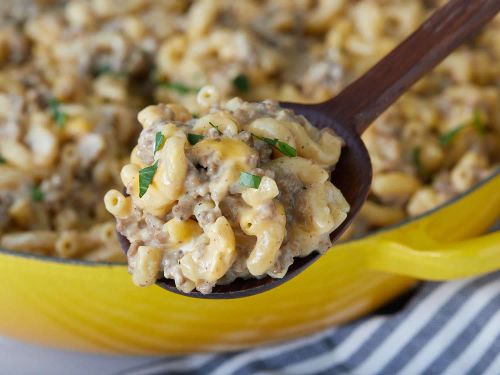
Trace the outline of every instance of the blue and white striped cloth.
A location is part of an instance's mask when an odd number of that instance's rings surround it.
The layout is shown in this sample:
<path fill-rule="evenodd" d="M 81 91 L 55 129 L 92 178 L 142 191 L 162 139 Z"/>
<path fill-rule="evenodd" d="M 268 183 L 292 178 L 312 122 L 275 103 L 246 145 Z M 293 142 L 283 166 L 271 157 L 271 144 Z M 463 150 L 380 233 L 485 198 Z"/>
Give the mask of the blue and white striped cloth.
<path fill-rule="evenodd" d="M 262 347 L 246 351 L 223 354 L 210 354 L 160 359 L 142 367 L 120 372 L 121 375 L 192 374 L 215 375 L 244 374 L 354 374 L 358 375 L 429 374 L 444 374 L 448 375 L 475 374 L 500 375 L 500 271 L 479 278 L 443 283 L 425 283 L 402 309 L 392 314 L 376 314 L 348 325 L 330 329 L 312 336 L 277 346 Z"/>

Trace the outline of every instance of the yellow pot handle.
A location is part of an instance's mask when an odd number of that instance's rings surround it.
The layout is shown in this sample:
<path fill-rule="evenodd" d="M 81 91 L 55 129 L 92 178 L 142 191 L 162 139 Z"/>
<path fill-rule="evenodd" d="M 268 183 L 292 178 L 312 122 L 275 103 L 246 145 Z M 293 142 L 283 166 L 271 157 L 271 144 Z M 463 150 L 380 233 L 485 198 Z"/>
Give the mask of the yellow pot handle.
<path fill-rule="evenodd" d="M 382 240 L 365 252 L 368 267 L 372 269 L 427 280 L 448 280 L 479 275 L 500 269 L 500 231 L 480 237 L 459 242 L 441 245 L 437 244 L 433 249 L 416 249 L 400 243 L 386 240 Z"/>

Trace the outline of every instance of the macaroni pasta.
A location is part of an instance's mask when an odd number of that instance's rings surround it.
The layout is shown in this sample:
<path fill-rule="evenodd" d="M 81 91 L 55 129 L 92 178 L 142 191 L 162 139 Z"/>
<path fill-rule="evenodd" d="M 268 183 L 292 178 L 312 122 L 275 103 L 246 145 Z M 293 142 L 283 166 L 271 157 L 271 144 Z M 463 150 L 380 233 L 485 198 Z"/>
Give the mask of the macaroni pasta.
<path fill-rule="evenodd" d="M 331 246 L 329 235 L 346 219 L 349 206 L 339 190 L 329 182 L 329 172 L 338 160 L 343 141 L 330 130 L 320 131 L 311 126 L 306 119 L 280 107 L 274 102 L 247 103 L 237 98 L 221 104 L 216 100 L 207 102 L 207 96 L 218 99 L 219 93 L 212 87 L 203 87 L 198 95 L 198 100 L 205 109 L 195 118 L 186 118 L 182 108 L 162 104 L 145 108 L 139 115 L 143 128 L 137 147 L 132 153 L 131 163 L 123 167 L 121 176 L 128 196 L 111 189 L 105 196 L 106 209 L 116 217 L 118 230 L 130 241 L 129 262 L 134 282 L 140 286 L 149 285 L 162 276 L 173 278 L 178 288 L 187 293 L 195 289 L 208 294 L 216 283 L 227 283 L 238 277 L 283 277 L 295 256 L 305 256 L 314 250 L 325 251 Z M 330 148 L 328 157 L 320 150 L 327 142 Z"/>

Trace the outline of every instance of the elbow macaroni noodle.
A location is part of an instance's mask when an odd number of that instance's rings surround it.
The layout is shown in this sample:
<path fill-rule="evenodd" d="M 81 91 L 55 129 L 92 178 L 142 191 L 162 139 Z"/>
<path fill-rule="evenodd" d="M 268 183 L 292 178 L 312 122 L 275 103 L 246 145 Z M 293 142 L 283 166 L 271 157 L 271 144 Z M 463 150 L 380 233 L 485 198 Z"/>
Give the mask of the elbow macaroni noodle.
<path fill-rule="evenodd" d="M 304 256 L 315 250 L 326 251 L 330 244 L 327 236 L 345 220 L 349 206 L 340 192 L 328 181 L 329 171 L 335 166 L 336 158 L 326 159 L 319 153 L 310 153 L 311 148 L 321 148 L 312 139 L 324 140 L 326 131 L 321 132 L 309 125 L 306 120 L 272 102 L 249 103 L 240 101 L 226 109 L 215 101 L 208 107 L 202 94 L 197 96 L 205 110 L 199 117 L 175 122 L 176 114 L 162 104 L 144 109 L 139 115 L 143 128 L 138 144 L 131 153 L 131 163 L 123 167 L 121 175 L 128 197 L 115 190 L 110 190 L 104 197 L 106 208 L 117 219 L 119 231 L 130 240 L 129 262 L 134 282 L 140 286 L 149 285 L 161 275 L 178 275 L 174 279 L 179 289 L 189 291 L 195 288 L 204 293 L 209 293 L 215 284 L 229 281 L 226 275 L 231 274 L 231 278 L 269 275 L 282 278 L 295 256 Z M 291 147 L 305 143 L 307 147 L 298 148 L 296 157 L 271 152 L 272 146 L 263 141 L 263 136 L 283 137 Z M 141 170 L 148 162 L 158 166 L 147 182 L 147 190 L 141 198 L 138 187 L 141 183 Z M 242 172 L 259 179 L 258 186 L 246 186 L 239 180 Z M 331 154 L 339 155 L 342 142 L 335 134 L 327 132 L 329 139 L 335 138 Z M 292 128 L 308 126 L 308 140 L 299 140 L 304 134 L 298 131 L 288 131 Z M 305 235 L 309 241 L 308 252 L 296 246 Z M 246 263 L 245 271 L 236 271 L 232 265 Z M 164 136 L 163 146 L 158 146 L 156 139 Z M 216 97 L 220 95 L 210 86 L 210 95 Z M 172 257 L 178 260 L 172 264 L 164 260 Z M 296 190 L 293 197 L 287 192 L 291 188 Z M 200 92 L 209 91 L 203 87 Z"/>
<path fill-rule="evenodd" d="M 314 230 L 323 245 L 328 237 L 320 233 L 342 219 L 343 208 L 325 172 L 340 156 L 341 139 L 328 132 L 318 133 L 306 123 L 291 122 L 284 111 L 272 115 L 242 111 L 243 99 L 256 102 L 266 99 L 301 102 L 319 102 L 333 96 L 412 32 L 443 1 L 385 0 L 262 0 L 230 0 L 158 1 L 149 0 L 33 1 L 12 12 L 8 6 L 0 14 L 0 248 L 98 261 L 122 261 L 126 260 L 111 229 L 114 222 L 108 211 L 122 220 L 137 218 L 143 210 L 152 215 L 182 214 L 191 208 L 185 191 L 192 189 L 202 196 L 209 194 L 213 199 L 193 208 L 197 220 L 182 217 L 181 224 L 168 217 L 161 235 L 189 252 L 210 244 L 204 225 L 210 218 L 229 215 L 232 226 L 244 213 L 229 212 L 231 196 L 240 194 L 257 211 L 245 214 L 248 221 L 265 221 L 265 212 L 281 212 L 275 196 L 267 204 L 264 198 L 274 190 L 267 178 L 274 180 L 282 200 L 298 192 L 280 183 L 277 175 L 304 185 L 318 201 L 335 201 L 338 212 L 325 203 L 305 209 L 315 218 L 298 224 L 284 235 L 294 257 L 315 249 L 319 240 L 308 241 L 304 234 Z M 374 176 L 371 196 L 347 235 L 356 236 L 428 211 L 467 190 L 498 169 L 500 158 L 500 117 L 498 113 L 500 65 L 500 20 L 498 16 L 470 42 L 458 49 L 392 106 L 362 135 L 373 162 Z M 238 180 L 240 170 L 254 170 L 256 160 L 275 175 L 262 175 L 262 186 L 270 189 L 258 195 L 228 182 Z M 245 132 L 282 141 L 302 152 L 289 167 L 280 151 L 254 139 L 256 148 L 248 147 Z M 249 255 L 264 243 L 280 239 L 235 232 L 237 252 L 242 241 Z M 163 159 L 146 194 L 139 199 L 139 171 L 157 161 Z M 156 155 L 135 146 L 142 125 L 144 130 L 139 143 L 154 143 L 154 133 L 160 126 L 166 143 Z M 175 270 L 166 273 L 185 289 L 199 288 L 208 292 L 211 283 L 190 280 Z M 204 162 L 214 177 L 207 183 L 192 176 L 193 163 Z M 186 138 L 186 122 L 194 134 L 206 134 L 208 138 L 193 147 Z M 64 247 L 67 239 L 84 238 L 91 246 L 75 249 Z M 145 269 L 140 282 L 146 285 L 157 276 Z M 134 240 L 141 241 L 148 231 L 138 225 Z M 155 259 L 157 250 L 142 250 L 144 259 Z M 278 264 L 291 263 L 291 258 L 278 252 Z M 164 264 L 177 263 L 177 255 L 168 253 Z M 218 131 L 223 132 L 222 146 L 207 141 L 218 137 Z M 285 272 L 278 267 L 267 272 L 275 277 Z M 120 193 L 122 184 L 128 185 L 130 198 Z M 224 164 L 225 149 L 236 158 Z M 291 217 L 284 202 L 285 222 Z M 167 105 L 145 107 L 152 103 L 174 103 Z M 324 219 L 325 212 L 336 219 Z"/>

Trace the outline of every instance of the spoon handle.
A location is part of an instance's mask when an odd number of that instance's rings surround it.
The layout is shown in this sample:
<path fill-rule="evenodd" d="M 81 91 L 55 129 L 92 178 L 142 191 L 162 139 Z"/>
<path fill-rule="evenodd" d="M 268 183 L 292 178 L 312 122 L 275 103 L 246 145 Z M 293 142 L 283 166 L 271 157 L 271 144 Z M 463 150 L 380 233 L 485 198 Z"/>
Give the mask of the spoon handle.
<path fill-rule="evenodd" d="M 328 113 L 336 120 L 343 124 L 354 127 L 355 131 L 360 134 L 385 110 L 395 101 L 412 85 L 420 78 L 434 67 L 452 51 L 495 16 L 500 9 L 500 0 L 450 0 L 447 4 L 440 8 L 425 21 L 414 33 L 367 72 L 335 97 L 319 105 L 321 109 Z"/>

